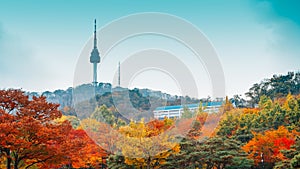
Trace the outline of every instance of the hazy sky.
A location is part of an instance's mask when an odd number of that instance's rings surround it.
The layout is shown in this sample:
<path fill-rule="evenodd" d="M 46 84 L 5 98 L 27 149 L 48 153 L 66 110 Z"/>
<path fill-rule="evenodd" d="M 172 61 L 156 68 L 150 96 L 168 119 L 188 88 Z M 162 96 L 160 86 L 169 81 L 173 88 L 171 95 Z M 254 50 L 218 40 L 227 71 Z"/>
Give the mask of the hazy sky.
<path fill-rule="evenodd" d="M 193 24 L 206 35 L 215 48 L 223 68 L 226 84 L 226 94 L 231 95 L 238 93 L 243 94 L 255 83 L 269 77 L 274 74 L 281 74 L 300 69 L 300 13 L 299 8 L 300 2 L 296 0 L 284 1 L 243 1 L 239 0 L 225 1 L 200 1 L 154 0 L 150 1 L 120 0 L 87 1 L 79 0 L 68 1 L 54 0 L 28 0 L 20 1 L 12 0 L 8 1 L 0 0 L 0 88 L 21 88 L 32 91 L 40 91 L 60 89 L 65 89 L 72 86 L 77 62 L 82 50 L 92 35 L 93 29 L 93 18 L 97 19 L 99 28 L 121 17 L 132 14 L 143 12 L 159 12 L 171 14 L 184 19 Z M 177 94 L 175 84 L 150 83 L 160 78 L 158 74 L 149 72 L 136 78 L 130 87 L 147 87 Z M 206 97 L 210 91 L 203 90 L 199 92 L 202 97 Z M 109 83 L 109 78 L 99 79 Z M 164 75 L 160 75 L 161 79 L 169 79 Z M 87 74 L 88 79 L 92 80 L 91 74 Z M 115 69 L 117 65 L 109 65 Z"/>

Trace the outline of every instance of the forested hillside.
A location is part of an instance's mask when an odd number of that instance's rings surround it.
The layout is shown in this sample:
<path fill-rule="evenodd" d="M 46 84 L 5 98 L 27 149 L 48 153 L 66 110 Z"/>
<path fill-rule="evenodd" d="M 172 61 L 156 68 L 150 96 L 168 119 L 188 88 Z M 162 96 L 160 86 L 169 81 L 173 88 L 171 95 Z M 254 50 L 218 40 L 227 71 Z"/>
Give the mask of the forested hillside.
<path fill-rule="evenodd" d="M 56 90 L 53 92 L 46 91 L 41 94 L 47 98 L 47 101 L 60 104 L 59 108 L 64 115 L 74 115 L 80 118 L 84 118 L 89 116 L 95 109 L 97 107 L 104 105 L 109 108 L 116 110 L 116 104 L 122 108 L 122 112 L 118 112 L 129 116 L 129 117 L 134 115 L 138 116 L 135 118 L 144 117 L 151 117 L 152 110 L 159 106 L 171 105 L 186 104 L 195 103 L 199 103 L 200 100 L 198 99 L 191 98 L 187 96 L 184 97 L 180 96 L 175 96 L 158 91 L 154 91 L 149 89 L 137 89 L 137 88 L 130 90 L 131 89 L 116 87 L 118 88 L 112 88 L 110 83 L 100 83 L 95 89 L 93 85 L 89 84 L 84 84 L 79 86 L 75 88 L 69 88 L 66 90 Z M 129 102 L 124 105 L 126 98 L 129 98 Z M 133 108 L 129 109 L 128 103 L 132 104 Z M 30 93 L 28 94 L 38 96 L 38 93 Z M 143 113 L 139 115 L 135 114 L 141 112 Z"/>
<path fill-rule="evenodd" d="M 273 84 L 263 90 L 265 94 L 260 93 L 262 89 L 253 91 L 259 91 L 259 98 L 255 107 L 234 107 L 228 97 L 217 114 L 204 112 L 205 108 L 201 106 L 193 113 L 188 110 L 184 111 L 181 119 L 166 119 L 132 120 L 125 118 L 115 107 L 112 98 L 117 102 L 124 97 L 127 90 L 121 88 L 108 92 L 96 95 L 94 99 L 81 100 L 77 103 L 83 111 L 82 116 L 63 115 L 59 109 L 60 105 L 48 102 L 49 96 L 58 99 L 53 93 L 47 91 L 48 98 L 34 94 L 27 95 L 24 91 L 14 89 L 0 90 L 0 168 L 14 169 L 45 168 L 87 168 L 92 169 L 96 168 L 129 169 L 135 168 L 170 169 L 176 168 L 205 169 L 300 169 L 300 101 L 298 73 L 274 76 L 270 79 L 282 79 L 278 83 L 290 84 L 287 88 L 281 89 L 282 86 Z M 151 111 L 150 104 L 164 102 L 168 104 L 178 104 L 183 98 L 168 99 L 160 98 L 151 103 L 151 94 L 147 95 L 138 89 L 128 91 L 130 98 L 135 110 Z M 67 96 L 71 89 L 53 92 L 66 98 L 65 103 L 72 99 Z M 63 111 L 72 113 L 72 109 L 64 105 Z M 82 88 L 89 88 L 89 85 L 83 85 Z M 192 103 L 195 99 L 186 99 Z M 82 95 L 88 96 L 90 94 L 84 93 Z"/>
<path fill-rule="evenodd" d="M 137 89 L 137 88 L 130 90 L 126 88 L 112 88 L 111 84 L 107 83 L 99 83 L 95 89 L 93 85 L 89 84 L 85 84 L 65 90 L 58 89 L 53 92 L 46 91 L 41 94 L 46 97 L 47 101 L 60 104 L 59 109 L 66 115 L 78 115 L 81 117 L 87 117 L 98 106 L 105 105 L 108 107 L 114 107 L 114 101 L 122 100 L 129 95 L 130 101 L 135 109 L 139 111 L 145 111 L 145 113 L 140 116 L 145 116 L 146 113 L 152 111 L 154 107 L 165 105 L 176 105 L 184 103 L 186 104 L 193 103 L 199 103 L 199 101 L 205 102 L 210 100 L 210 97 L 200 99 L 196 99 L 185 96 L 175 96 L 158 91 L 154 91 L 149 89 Z M 284 97 L 289 94 L 296 95 L 300 93 L 300 72 L 289 72 L 285 75 L 273 75 L 271 78 L 267 78 L 258 83 L 253 84 L 249 91 L 245 93 L 245 97 L 238 94 L 229 99 L 239 108 L 247 107 L 257 107 L 260 97 L 264 95 L 274 100 L 274 99 Z M 133 113 L 131 108 L 130 110 L 125 110 L 124 114 Z M 39 94 L 35 92 L 29 92 L 29 95 L 33 95 L 38 96 Z M 76 109 L 77 113 L 75 111 L 75 105 Z"/>

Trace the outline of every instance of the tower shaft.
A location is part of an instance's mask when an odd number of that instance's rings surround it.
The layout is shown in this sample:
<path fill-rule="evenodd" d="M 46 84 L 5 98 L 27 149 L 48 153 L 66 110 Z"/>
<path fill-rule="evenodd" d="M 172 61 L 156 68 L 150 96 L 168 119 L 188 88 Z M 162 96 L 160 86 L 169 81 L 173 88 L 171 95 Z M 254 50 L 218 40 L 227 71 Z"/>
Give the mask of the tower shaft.
<path fill-rule="evenodd" d="M 98 84 L 97 79 L 97 63 L 93 63 L 93 85 L 96 86 L 97 86 L 97 82 Z"/>

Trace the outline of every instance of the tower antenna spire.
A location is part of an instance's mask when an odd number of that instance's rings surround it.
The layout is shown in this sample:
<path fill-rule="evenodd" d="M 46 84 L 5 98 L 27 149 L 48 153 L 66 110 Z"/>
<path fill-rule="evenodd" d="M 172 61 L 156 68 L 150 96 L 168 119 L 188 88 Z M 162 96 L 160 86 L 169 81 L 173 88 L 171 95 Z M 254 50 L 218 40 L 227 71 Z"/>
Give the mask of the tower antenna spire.
<path fill-rule="evenodd" d="M 96 30 L 96 18 L 94 21 L 94 48 L 97 48 L 97 43 Z"/>

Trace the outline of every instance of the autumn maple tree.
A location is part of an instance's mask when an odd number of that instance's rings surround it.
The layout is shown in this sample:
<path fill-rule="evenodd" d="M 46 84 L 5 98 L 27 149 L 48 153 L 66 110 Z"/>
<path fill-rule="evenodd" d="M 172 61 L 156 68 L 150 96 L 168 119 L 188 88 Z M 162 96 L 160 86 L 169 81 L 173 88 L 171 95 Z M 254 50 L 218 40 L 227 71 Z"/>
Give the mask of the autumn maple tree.
<path fill-rule="evenodd" d="M 11 89 L 7 90 L 0 90 L 0 145 L 1 155 L 6 158 L 6 168 L 9 169 L 13 166 L 15 169 L 22 168 L 29 168 L 33 166 L 39 166 L 47 169 L 50 165 L 64 164 L 65 156 L 68 152 L 64 148 L 66 137 L 72 128 L 69 122 L 56 123 L 52 120 L 61 117 L 61 113 L 58 109 L 58 105 L 47 102 L 45 97 L 34 97 L 30 98 L 22 90 L 16 90 Z"/>
<path fill-rule="evenodd" d="M 269 165 L 274 165 L 274 163 L 279 161 L 285 159 L 284 155 L 281 150 L 288 150 L 294 143 L 295 145 L 295 138 L 297 134 L 300 134 L 295 131 L 288 131 L 285 127 L 281 126 L 276 130 L 273 130 L 267 131 L 263 134 L 261 133 L 254 133 L 254 138 L 247 143 L 247 144 L 242 147 L 242 149 L 248 153 L 250 155 L 248 157 L 254 160 L 257 165 L 260 163 L 269 163 Z"/>
<path fill-rule="evenodd" d="M 69 166 L 71 168 L 100 168 L 102 164 L 106 162 L 103 160 L 107 155 L 106 151 L 94 142 L 87 134 L 83 129 L 72 129 L 70 132 L 66 141 L 62 146 L 62 149 L 66 151 L 68 156 L 64 157 L 68 159 L 66 160 L 65 161 L 65 166 Z"/>

